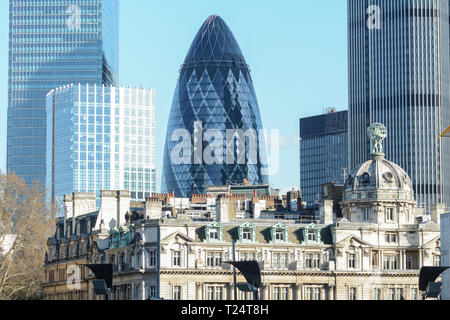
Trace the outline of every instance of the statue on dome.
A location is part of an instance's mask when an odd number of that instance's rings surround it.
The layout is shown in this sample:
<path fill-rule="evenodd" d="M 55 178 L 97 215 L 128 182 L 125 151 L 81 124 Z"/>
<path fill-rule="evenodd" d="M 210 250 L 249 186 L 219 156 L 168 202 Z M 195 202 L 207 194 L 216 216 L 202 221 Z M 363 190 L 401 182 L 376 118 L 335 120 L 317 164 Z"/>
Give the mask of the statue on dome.
<path fill-rule="evenodd" d="M 386 127 L 382 124 L 378 123 L 374 123 L 369 126 L 368 131 L 368 135 L 371 141 L 371 150 L 372 154 L 383 154 L 383 142 L 387 137 L 387 131 Z"/>

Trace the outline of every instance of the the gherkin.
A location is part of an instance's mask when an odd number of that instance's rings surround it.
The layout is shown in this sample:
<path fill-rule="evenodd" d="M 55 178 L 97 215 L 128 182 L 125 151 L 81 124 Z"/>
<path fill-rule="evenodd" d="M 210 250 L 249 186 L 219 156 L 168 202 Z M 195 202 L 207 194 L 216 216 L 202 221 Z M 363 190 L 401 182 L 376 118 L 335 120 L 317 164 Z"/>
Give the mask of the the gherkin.
<path fill-rule="evenodd" d="M 220 130 L 226 138 L 226 131 L 240 129 L 245 132 L 249 130 L 260 133 L 262 129 L 262 124 L 258 104 L 249 69 L 238 44 L 230 29 L 219 16 L 213 15 L 208 18 L 202 26 L 195 38 L 181 68 L 170 115 L 167 133 L 164 157 L 162 181 L 162 192 L 170 193 L 174 192 L 177 197 L 188 197 L 192 194 L 204 193 L 208 185 L 222 185 L 232 183 L 240 183 L 246 180 L 251 184 L 267 184 L 266 163 L 263 139 L 258 139 L 258 161 L 250 160 L 249 144 L 245 145 L 245 162 L 237 162 L 230 164 L 226 161 L 222 164 L 207 164 L 203 161 L 194 161 L 194 147 L 192 153 L 190 163 L 179 164 L 173 161 L 173 152 L 180 141 L 173 141 L 173 133 L 181 129 L 190 132 L 191 144 L 195 146 L 194 135 L 194 125 L 201 121 L 203 134 L 209 129 Z M 226 142 L 223 146 L 223 158 L 226 159 Z M 208 142 L 203 142 L 203 148 L 207 147 Z M 236 154 L 237 159 L 243 155 Z"/>

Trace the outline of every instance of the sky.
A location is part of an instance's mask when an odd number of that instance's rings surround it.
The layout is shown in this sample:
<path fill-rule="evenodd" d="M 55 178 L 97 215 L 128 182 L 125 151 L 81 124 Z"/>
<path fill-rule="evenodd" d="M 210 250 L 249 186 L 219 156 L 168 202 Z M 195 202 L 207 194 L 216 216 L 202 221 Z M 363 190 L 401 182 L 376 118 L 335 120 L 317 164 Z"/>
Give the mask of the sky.
<path fill-rule="evenodd" d="M 280 166 L 278 173 L 270 177 L 270 183 L 276 188 L 299 188 L 299 118 L 322 114 L 327 107 L 334 107 L 338 110 L 346 110 L 348 102 L 347 39 L 347 6 L 345 0 L 279 0 L 166 0 L 162 1 L 146 0 L 120 0 L 120 84 L 124 86 L 154 88 L 157 93 L 157 187 L 159 192 L 161 179 L 163 155 L 167 124 L 180 67 L 197 32 L 209 15 L 216 14 L 221 16 L 233 32 L 250 67 L 263 123 L 265 129 L 279 129 L 281 138 L 279 158 Z M 7 85 L 8 69 L 8 1 L 1 0 L 0 8 L 0 171 L 6 172 Z"/>

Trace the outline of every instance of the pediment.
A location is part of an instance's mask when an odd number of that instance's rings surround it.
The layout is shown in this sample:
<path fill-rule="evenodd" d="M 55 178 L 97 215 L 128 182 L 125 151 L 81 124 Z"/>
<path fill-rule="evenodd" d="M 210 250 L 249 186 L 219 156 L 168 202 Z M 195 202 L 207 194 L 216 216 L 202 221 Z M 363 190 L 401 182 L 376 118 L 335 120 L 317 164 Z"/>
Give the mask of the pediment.
<path fill-rule="evenodd" d="M 366 247 L 371 246 L 371 244 L 354 235 L 351 235 L 342 240 L 337 243 L 336 246 L 344 247 L 345 246 L 357 246 Z"/>
<path fill-rule="evenodd" d="M 437 246 L 437 244 L 438 240 L 440 243 L 440 236 L 437 236 L 435 237 L 431 240 L 425 243 L 424 243 L 423 247 L 426 248 L 433 248 Z"/>
<path fill-rule="evenodd" d="M 215 221 L 207 225 L 208 228 L 221 228 L 223 227 L 222 224 L 219 223 Z"/>
<path fill-rule="evenodd" d="M 161 240 L 162 243 L 167 243 L 171 242 L 180 243 L 195 242 L 195 240 L 184 234 L 180 232 L 176 232 L 174 233 L 173 233 Z"/>
<path fill-rule="evenodd" d="M 347 218 L 344 217 L 339 219 L 336 221 L 336 224 L 342 224 L 340 223 L 345 224 L 351 224 L 351 220 L 350 222 Z"/>
<path fill-rule="evenodd" d="M 253 229 L 255 228 L 255 225 L 249 222 L 246 222 L 238 227 L 242 228 L 246 228 Z"/>
<path fill-rule="evenodd" d="M 282 223 L 279 223 L 271 227 L 271 229 L 284 229 L 282 230 L 288 229 L 287 225 L 286 225 Z"/>
<path fill-rule="evenodd" d="M 321 229 L 316 223 L 312 223 L 310 224 L 305 227 L 304 228 L 304 229 L 309 230 L 321 230 Z"/>

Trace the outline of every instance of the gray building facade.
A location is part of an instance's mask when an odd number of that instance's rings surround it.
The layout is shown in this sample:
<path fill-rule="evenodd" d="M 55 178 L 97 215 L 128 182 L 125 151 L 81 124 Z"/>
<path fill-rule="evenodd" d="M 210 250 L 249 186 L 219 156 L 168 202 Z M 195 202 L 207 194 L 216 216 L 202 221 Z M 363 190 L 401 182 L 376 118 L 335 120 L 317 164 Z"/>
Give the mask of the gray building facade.
<path fill-rule="evenodd" d="M 367 159 L 370 149 L 367 128 L 370 123 L 378 122 L 387 125 L 389 138 L 386 142 L 385 149 L 391 160 L 399 164 L 411 177 L 419 208 L 429 212 L 431 203 L 450 203 L 450 142 L 437 138 L 450 123 L 449 91 L 450 87 L 450 71 L 449 1 L 412 0 L 398 1 L 376 0 L 348 0 L 349 98 L 349 140 L 350 165 L 352 169 Z"/>
<path fill-rule="evenodd" d="M 344 182 L 345 176 L 349 173 L 348 164 L 348 111 L 335 112 L 334 110 L 325 114 L 317 116 L 300 119 L 300 185 L 303 196 L 302 201 L 310 204 L 322 199 L 322 185 L 331 182 Z"/>

